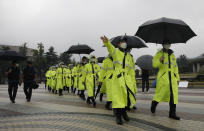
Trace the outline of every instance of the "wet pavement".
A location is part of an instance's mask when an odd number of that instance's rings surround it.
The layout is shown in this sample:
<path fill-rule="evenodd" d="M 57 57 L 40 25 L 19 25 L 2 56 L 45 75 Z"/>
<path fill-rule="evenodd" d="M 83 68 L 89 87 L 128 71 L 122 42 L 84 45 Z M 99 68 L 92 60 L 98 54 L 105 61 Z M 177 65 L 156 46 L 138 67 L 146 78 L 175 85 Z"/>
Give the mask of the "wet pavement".
<path fill-rule="evenodd" d="M 179 89 L 179 103 L 177 106 L 177 115 L 181 117 L 180 121 L 173 120 L 168 118 L 168 113 L 169 107 L 168 103 L 159 103 L 157 110 L 155 114 L 150 114 L 150 106 L 154 93 L 154 89 L 151 89 L 149 93 L 145 94 L 141 93 L 140 89 L 136 96 L 137 102 L 137 110 L 134 110 L 127 112 L 131 119 L 130 122 L 126 122 L 122 125 L 117 125 L 115 122 L 112 111 L 106 110 L 104 109 L 105 101 L 105 96 L 103 102 L 100 102 L 97 98 L 97 104 L 96 108 L 93 108 L 92 105 L 88 105 L 83 101 L 76 95 L 71 93 L 63 92 L 65 94 L 61 97 L 55 94 L 50 93 L 44 89 L 44 85 L 40 85 L 39 89 L 33 91 L 33 94 L 31 102 L 26 102 L 25 97 L 22 86 L 19 88 L 15 104 L 12 104 L 8 98 L 7 85 L 0 85 L 0 131 L 5 131 L 9 130 L 14 131 L 37 131 L 41 130 L 46 131 L 51 130 L 55 131 L 70 130 L 100 130 L 109 130 L 113 131 L 114 130 L 118 131 L 123 130 L 139 130 L 137 131 L 148 130 L 154 131 L 163 130 L 187 130 L 204 131 L 204 89 L 189 89 L 183 88 Z"/>

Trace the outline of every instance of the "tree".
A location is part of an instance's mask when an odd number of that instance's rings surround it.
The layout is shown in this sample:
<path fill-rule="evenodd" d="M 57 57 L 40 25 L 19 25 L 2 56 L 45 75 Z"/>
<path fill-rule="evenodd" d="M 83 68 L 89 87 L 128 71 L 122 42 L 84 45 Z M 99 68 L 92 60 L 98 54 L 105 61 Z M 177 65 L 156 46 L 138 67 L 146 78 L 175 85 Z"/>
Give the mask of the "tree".
<path fill-rule="evenodd" d="M 1 61 L 0 59 L 0 84 L 5 83 L 6 79 L 5 75 L 4 75 L 7 70 L 9 65 L 10 65 L 10 62 L 8 61 Z M 2 46 L 1 49 L 3 51 L 9 51 L 10 49 L 10 47 L 8 46 Z"/>
<path fill-rule="evenodd" d="M 54 47 L 52 46 L 47 50 L 49 51 L 45 53 L 46 65 L 47 70 L 49 67 L 57 64 L 59 59 L 58 56 L 54 50 Z"/>
<path fill-rule="evenodd" d="M 2 46 L 2 50 L 5 51 L 11 50 L 10 49 L 10 47 L 8 46 Z"/>
<path fill-rule="evenodd" d="M 180 74 L 181 73 L 185 73 L 192 72 L 192 67 L 187 57 L 185 56 L 187 55 L 180 55 L 178 59 L 177 57 L 177 62 Z"/>
<path fill-rule="evenodd" d="M 34 51 L 34 60 L 33 64 L 37 70 L 37 73 L 40 79 L 41 82 L 44 76 L 44 73 L 46 69 L 46 60 L 44 54 L 44 47 L 43 43 L 38 43 L 37 46 L 37 50 Z"/>
<path fill-rule="evenodd" d="M 26 41 L 23 45 L 22 43 L 22 45 L 19 49 L 19 52 L 23 54 L 25 57 L 27 55 L 27 51 L 28 49 Z"/>
<path fill-rule="evenodd" d="M 65 53 L 61 53 L 60 56 L 59 60 L 62 62 L 65 62 L 63 63 L 67 65 L 71 63 L 72 63 L 71 59 L 70 59 L 72 55 L 69 54 L 64 52 Z"/>

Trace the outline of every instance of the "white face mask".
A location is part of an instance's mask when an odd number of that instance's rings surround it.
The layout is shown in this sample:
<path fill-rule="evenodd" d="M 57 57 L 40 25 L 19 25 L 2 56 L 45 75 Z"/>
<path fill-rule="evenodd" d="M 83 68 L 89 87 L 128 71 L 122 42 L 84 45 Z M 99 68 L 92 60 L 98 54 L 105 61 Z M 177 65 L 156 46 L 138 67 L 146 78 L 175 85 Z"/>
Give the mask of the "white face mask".
<path fill-rule="evenodd" d="M 19 64 L 16 64 L 16 67 L 19 67 Z"/>
<path fill-rule="evenodd" d="M 168 49 L 170 49 L 171 45 L 172 44 L 165 44 L 164 43 L 163 48 Z"/>
<path fill-rule="evenodd" d="M 92 58 L 91 57 L 90 62 L 94 63 L 96 61 L 94 60 L 96 59 Z"/>
<path fill-rule="evenodd" d="M 127 47 L 127 43 L 121 43 L 120 47 L 123 49 L 126 49 Z"/>

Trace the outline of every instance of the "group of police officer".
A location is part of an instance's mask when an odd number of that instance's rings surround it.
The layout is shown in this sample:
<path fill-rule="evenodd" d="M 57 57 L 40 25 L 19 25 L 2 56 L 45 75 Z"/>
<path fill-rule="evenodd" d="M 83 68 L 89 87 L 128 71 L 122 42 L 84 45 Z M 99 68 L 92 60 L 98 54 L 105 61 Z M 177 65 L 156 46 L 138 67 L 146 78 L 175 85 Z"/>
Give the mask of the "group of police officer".
<path fill-rule="evenodd" d="M 136 109 L 136 100 L 135 95 L 137 91 L 136 81 L 135 74 L 135 63 L 133 57 L 130 53 L 131 49 L 127 47 L 126 39 L 122 39 L 117 45 L 117 47 L 113 46 L 110 41 L 106 36 L 102 36 L 101 39 L 103 42 L 109 53 L 109 54 L 103 61 L 101 67 L 99 65 L 95 56 L 90 56 L 89 59 L 87 57 L 83 57 L 80 63 L 75 65 L 72 68 L 71 65 L 67 66 L 61 63 L 56 67 L 51 67 L 46 73 L 48 90 L 54 93 L 58 93 L 61 97 L 63 89 L 68 91 L 71 87 L 71 92 L 75 93 L 78 89 L 78 94 L 82 100 L 86 100 L 87 104 L 93 104 L 94 108 L 96 106 L 95 98 L 100 91 L 101 95 L 105 93 L 107 97 L 106 101 L 105 108 L 109 110 L 113 109 L 113 112 L 116 118 L 116 124 L 123 124 L 122 117 L 125 121 L 129 121 L 129 118 L 127 114 L 127 110 Z M 175 57 L 172 50 L 168 48 L 170 48 L 170 44 L 165 44 L 161 50 L 157 52 L 153 60 L 153 67 L 160 69 L 157 78 L 157 85 L 155 93 L 151 106 L 151 112 L 155 113 L 157 104 L 160 102 L 169 102 L 170 107 L 169 118 L 177 120 L 181 120 L 176 114 L 176 105 L 178 102 L 178 86 L 177 82 L 179 81 L 178 67 L 177 66 Z M 85 90 L 88 92 L 88 96 L 86 99 L 84 94 Z"/>

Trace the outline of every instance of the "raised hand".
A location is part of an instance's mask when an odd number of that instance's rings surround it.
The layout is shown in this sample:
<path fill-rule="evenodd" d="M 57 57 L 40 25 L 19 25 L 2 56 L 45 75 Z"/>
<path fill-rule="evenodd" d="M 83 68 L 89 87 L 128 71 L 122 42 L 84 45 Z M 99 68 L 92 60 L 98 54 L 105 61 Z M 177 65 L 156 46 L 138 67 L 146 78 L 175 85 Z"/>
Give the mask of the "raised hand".
<path fill-rule="evenodd" d="M 103 43 L 107 43 L 108 42 L 108 38 L 105 36 L 101 36 L 101 41 L 102 39 Z"/>

